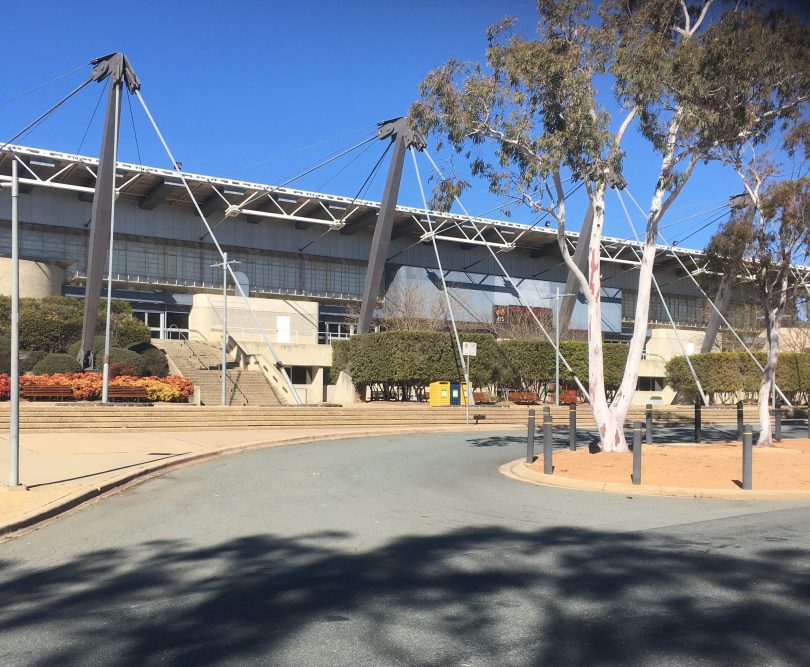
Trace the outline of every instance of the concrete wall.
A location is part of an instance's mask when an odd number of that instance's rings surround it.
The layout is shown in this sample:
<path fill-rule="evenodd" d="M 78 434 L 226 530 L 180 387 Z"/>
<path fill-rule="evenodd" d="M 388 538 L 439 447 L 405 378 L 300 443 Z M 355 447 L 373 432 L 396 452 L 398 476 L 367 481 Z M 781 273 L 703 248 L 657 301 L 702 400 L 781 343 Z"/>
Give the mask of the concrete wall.
<path fill-rule="evenodd" d="M 28 260 L 20 260 L 19 268 L 20 286 L 20 296 L 38 298 L 60 295 L 62 285 L 65 279 L 65 269 L 57 265 L 44 262 Z M 0 294 L 11 295 L 11 259 L 7 257 L 0 257 Z"/>

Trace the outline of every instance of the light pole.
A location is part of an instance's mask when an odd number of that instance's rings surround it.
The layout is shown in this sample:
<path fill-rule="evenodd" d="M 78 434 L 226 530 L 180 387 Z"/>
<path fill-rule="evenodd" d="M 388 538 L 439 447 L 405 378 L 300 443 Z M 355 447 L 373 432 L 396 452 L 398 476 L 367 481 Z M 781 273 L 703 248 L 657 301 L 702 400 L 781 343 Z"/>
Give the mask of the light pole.
<path fill-rule="evenodd" d="M 562 297 L 572 296 L 576 297 L 578 295 L 569 293 L 563 294 L 559 293 L 561 292 L 558 284 L 555 289 L 555 295 L 551 297 L 555 299 L 554 319 L 555 341 L 555 406 L 559 406 L 560 369 L 560 333 L 559 329 L 561 300 Z"/>
<path fill-rule="evenodd" d="M 19 476 L 19 230 L 18 207 L 19 185 L 17 159 L 12 159 L 11 205 L 11 228 L 12 277 L 11 284 L 10 380 L 10 421 L 9 444 L 9 469 L 8 484 L 10 488 L 20 487 Z"/>
<path fill-rule="evenodd" d="M 223 315 L 222 338 L 221 386 L 221 402 L 222 406 L 227 405 L 227 356 L 228 334 L 227 276 L 228 276 L 228 266 L 232 264 L 240 264 L 241 262 L 237 260 L 228 260 L 228 256 L 227 252 L 223 252 L 223 262 L 212 264 L 211 268 L 222 267 L 223 271 Z"/>

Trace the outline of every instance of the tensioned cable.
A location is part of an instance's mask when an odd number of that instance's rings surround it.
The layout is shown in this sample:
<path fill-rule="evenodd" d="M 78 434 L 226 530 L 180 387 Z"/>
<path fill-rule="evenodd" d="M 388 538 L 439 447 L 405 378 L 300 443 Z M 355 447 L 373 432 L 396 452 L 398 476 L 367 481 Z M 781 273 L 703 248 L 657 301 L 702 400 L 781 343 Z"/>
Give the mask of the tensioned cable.
<path fill-rule="evenodd" d="M 673 318 L 669 309 L 664 299 L 658 282 L 652 271 L 652 265 L 650 276 L 657 293 L 669 320 L 682 351 L 684 357 L 691 373 L 704 404 L 708 406 L 709 402 L 687 352 L 684 344 L 679 334 Z M 615 192 L 618 198 L 634 236 L 638 238 L 635 226 L 629 213 L 619 190 L 615 188 Z M 636 247 L 630 246 L 633 253 L 640 262 L 643 261 Z M 654 254 L 652 261 L 654 265 Z"/>
<path fill-rule="evenodd" d="M 711 306 L 715 312 L 732 333 L 761 372 L 765 371 L 763 367 L 756 358 L 753 353 L 714 302 L 708 295 L 691 272 L 676 253 L 673 245 L 667 243 L 666 239 L 659 232 L 659 236 L 665 244 L 670 246 L 670 253 L 676 260 Z M 779 388 L 774 379 L 774 387 L 788 406 L 792 405 L 780 388 Z M 646 216 L 640 205 L 627 188 L 626 190 L 627 194 L 642 214 Z"/>
<path fill-rule="evenodd" d="M 714 224 L 721 220 L 726 214 L 726 212 L 722 212 L 710 220 L 706 223 L 701 226 L 697 229 L 686 235 L 673 240 L 671 245 L 681 245 L 685 241 L 699 233 Z"/>
<path fill-rule="evenodd" d="M 566 368 L 571 374 L 575 382 L 589 403 L 591 399 L 589 394 L 569 363 L 561 353 L 558 347 L 535 313 L 522 296 L 520 291 L 511 277 L 492 248 L 490 244 L 485 244 L 493 258 L 506 278 L 507 278 L 514 288 L 518 298 L 531 315 L 546 338 L 551 344 L 556 353 Z M 444 175 L 428 151 L 426 149 L 424 152 L 438 175 L 443 179 Z M 458 197 L 454 195 L 454 199 L 458 204 L 466 216 L 470 215 Z M 475 224 L 470 216 L 470 221 L 477 232 L 480 232 Z"/>
<path fill-rule="evenodd" d="M 84 142 L 90 129 L 105 92 L 107 91 L 109 87 L 110 78 L 109 76 L 103 85 L 99 87 L 101 88 L 97 101 L 82 137 L 78 147 L 75 152 L 76 155 L 80 155 Z"/>
<path fill-rule="evenodd" d="M 346 218 L 351 211 L 351 208 L 362 194 L 365 188 L 367 188 L 373 178 L 376 174 L 382 162 L 392 145 L 390 142 L 386 147 L 350 203 L 346 208 L 346 211 L 336 225 L 340 225 L 344 224 Z M 331 227 L 313 239 L 301 248 L 298 249 L 300 253 L 321 238 L 332 231 Z"/>
<path fill-rule="evenodd" d="M 377 135 L 374 135 L 349 148 L 300 173 L 280 184 L 265 190 L 258 190 L 236 206 L 241 210 L 251 201 L 257 197 L 271 196 L 280 189 L 330 163 L 365 144 L 375 140 Z M 212 228 L 217 228 L 229 217 L 227 216 Z M 207 231 L 199 240 L 203 240 L 210 232 Z"/>
<path fill-rule="evenodd" d="M 131 99 L 131 95 L 126 96 L 128 103 L 130 116 L 134 139 L 139 162 L 140 165 L 143 166 L 136 126 L 135 124 L 134 117 L 132 110 Z"/>
<path fill-rule="evenodd" d="M 464 376 L 467 389 L 467 401 L 468 405 L 475 405 L 472 396 L 472 388 L 470 384 L 469 369 L 464 362 L 463 350 L 458 333 L 455 319 L 437 245 L 435 235 L 431 233 L 431 239 L 443 288 L 456 345 L 459 363 L 464 369 Z M 417 161 L 414 148 L 411 146 L 410 151 L 416 174 L 429 228 L 432 232 L 432 223 Z"/>
<path fill-rule="evenodd" d="M 355 134 L 366 131 L 376 126 L 376 124 L 372 124 L 357 129 L 313 144 L 265 159 L 258 162 L 243 166 L 227 172 L 226 175 L 232 175 L 248 169 L 266 164 L 270 162 L 303 152 Z"/>
<path fill-rule="evenodd" d="M 2 108 L 53 83 L 69 76 L 80 70 L 84 69 L 87 65 L 83 64 L 65 73 L 40 84 L 29 90 L 5 101 L 0 104 L 0 108 Z"/>
<path fill-rule="evenodd" d="M 43 121 L 55 111 L 92 81 L 92 77 L 88 77 L 82 84 L 75 88 L 58 102 L 6 142 L 0 147 L 0 151 L 4 150 L 10 144 Z"/>
<path fill-rule="evenodd" d="M 369 151 L 373 145 L 371 142 L 366 147 L 355 155 L 325 181 L 316 188 L 316 192 L 322 192 L 328 184 L 336 178 L 355 162 Z"/>
<path fill-rule="evenodd" d="M 135 90 L 135 93 L 172 164 L 174 171 L 183 184 L 203 224 L 207 229 L 218 252 L 224 263 L 225 259 L 224 253 L 197 201 L 183 173 L 180 169 L 176 161 L 139 90 Z M 284 379 L 290 392 L 297 404 L 301 405 L 302 401 L 289 376 L 283 369 L 283 365 L 270 342 L 264 327 L 253 309 L 241 283 L 237 278 L 231 264 L 226 262 L 227 270 L 233 280 L 235 288 L 239 293 L 252 316 L 265 344 L 271 355 L 277 368 Z"/>

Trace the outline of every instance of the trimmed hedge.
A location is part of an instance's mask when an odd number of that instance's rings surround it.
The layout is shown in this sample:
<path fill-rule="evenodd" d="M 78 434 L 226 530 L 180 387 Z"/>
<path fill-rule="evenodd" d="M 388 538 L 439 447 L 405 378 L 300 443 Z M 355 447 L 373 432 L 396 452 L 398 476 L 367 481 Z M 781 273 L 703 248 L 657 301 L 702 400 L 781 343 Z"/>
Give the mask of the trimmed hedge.
<path fill-rule="evenodd" d="M 403 331 L 393 331 L 361 335 L 333 343 L 333 365 L 330 376 L 333 383 L 341 370 L 349 369 L 357 389 L 363 393 L 368 386 L 385 398 L 400 398 L 405 401 L 412 396 L 423 397 L 425 386 L 436 380 L 462 381 L 453 336 L 447 332 Z M 476 387 L 509 388 L 534 391 L 543 397 L 554 380 L 555 358 L 553 345 L 542 340 L 498 341 L 488 334 L 463 334 L 462 339 L 477 343 L 477 356 L 470 360 L 471 383 Z M 604 348 L 606 384 L 610 391 L 618 388 L 624 373 L 627 350 L 625 345 L 607 344 Z M 588 368 L 587 343 L 580 341 L 561 342 L 561 351 L 583 383 L 587 383 Z M 571 385 L 572 377 L 561 363 L 561 382 Z"/>
<path fill-rule="evenodd" d="M 759 390 L 762 374 L 746 352 L 726 352 L 690 355 L 690 360 L 705 392 L 713 397 L 714 402 L 730 402 L 735 400 L 738 392 L 753 398 Z M 799 402 L 806 400 L 810 389 L 810 353 L 798 353 L 784 352 L 779 355 L 776 373 L 776 381 L 780 388 L 792 401 Z M 669 359 L 666 366 L 666 383 L 674 390 L 691 397 L 698 392 L 684 356 Z M 766 360 L 765 353 L 753 353 L 763 367 Z"/>
<path fill-rule="evenodd" d="M 73 373 L 82 371 L 80 365 L 75 358 L 67 354 L 55 353 L 50 353 L 33 366 L 32 372 L 36 375 L 47 375 L 59 373 Z"/>

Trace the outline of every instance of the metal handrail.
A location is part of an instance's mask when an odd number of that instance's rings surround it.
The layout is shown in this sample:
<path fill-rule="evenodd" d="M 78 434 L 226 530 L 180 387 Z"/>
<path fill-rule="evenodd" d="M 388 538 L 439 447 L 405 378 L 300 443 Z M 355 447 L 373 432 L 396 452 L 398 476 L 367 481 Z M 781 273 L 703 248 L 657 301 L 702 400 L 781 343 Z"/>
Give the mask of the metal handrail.
<path fill-rule="evenodd" d="M 190 343 L 190 340 L 183 330 L 173 324 L 168 327 L 169 331 L 173 329 L 177 331 L 179 335 L 179 341 L 184 342 L 191 354 L 190 359 L 193 357 L 198 362 L 201 370 L 210 370 L 210 365 L 203 362 L 199 355 L 195 352 Z M 244 404 L 248 404 L 249 400 L 247 397 L 230 375 L 226 367 L 222 369 L 227 380 L 232 384 L 234 389 L 244 398 Z M 219 364 L 221 368 L 223 364 Z"/>

